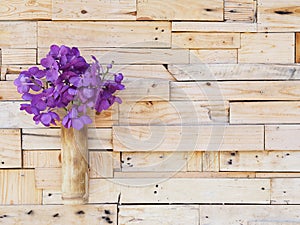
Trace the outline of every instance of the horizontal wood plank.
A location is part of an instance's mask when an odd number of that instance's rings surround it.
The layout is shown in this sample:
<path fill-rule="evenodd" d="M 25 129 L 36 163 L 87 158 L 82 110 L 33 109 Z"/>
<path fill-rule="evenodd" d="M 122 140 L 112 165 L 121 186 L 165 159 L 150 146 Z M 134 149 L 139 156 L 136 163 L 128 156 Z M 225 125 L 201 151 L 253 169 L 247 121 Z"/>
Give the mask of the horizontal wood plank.
<path fill-rule="evenodd" d="M 226 22 L 235 22 L 252 23 L 256 21 L 256 4 L 257 4 L 255 0 L 224 0 L 224 18 Z"/>
<path fill-rule="evenodd" d="M 295 191 L 296 190 L 300 187 L 300 179 L 298 178 L 273 178 L 271 181 L 272 188 L 271 191 L 271 203 L 274 204 L 299 204 L 300 202 L 300 196 L 299 192 Z"/>
<path fill-rule="evenodd" d="M 52 150 L 42 150 L 38 151 L 34 150 L 35 151 L 25 150 L 27 151 L 23 151 L 23 168 L 38 168 L 42 167 L 43 168 L 54 168 L 61 167 L 61 152 L 56 150 L 50 151 Z"/>
<path fill-rule="evenodd" d="M 2 65 L 9 65 L 16 64 L 20 65 L 22 64 L 29 65 L 33 64 L 32 65 L 36 64 L 36 60 L 37 50 L 35 49 L 9 49 L 3 48 L 2 51 Z"/>
<path fill-rule="evenodd" d="M 111 178 L 113 177 L 114 167 L 114 161 L 113 152 L 89 151 L 89 156 L 90 178 Z"/>
<path fill-rule="evenodd" d="M 14 84 L 13 81 L 1 81 L 0 84 L 0 101 L 5 100 L 3 101 L 10 100 L 21 100 L 21 94 L 17 92 L 17 88 Z M 10 105 L 12 104 L 5 104 L 9 107 L 8 105 L 12 106 Z"/>
<path fill-rule="evenodd" d="M 61 190 L 62 180 L 62 172 L 61 168 L 35 168 L 34 172 L 35 176 L 35 184 L 36 188 L 40 189 L 51 190 Z"/>
<path fill-rule="evenodd" d="M 19 129 L 0 129 L 0 138 L 1 136 L 0 143 L 0 168 L 19 168 L 22 166 L 22 162 L 21 141 L 21 130 Z"/>
<path fill-rule="evenodd" d="M 221 64 L 228 63 L 237 63 L 237 55 L 238 57 L 237 49 L 233 49 L 211 50 L 207 50 L 201 49 L 203 50 L 191 50 L 190 53 L 190 63 L 196 64 L 199 63 L 199 64 L 204 63 L 217 63 Z"/>

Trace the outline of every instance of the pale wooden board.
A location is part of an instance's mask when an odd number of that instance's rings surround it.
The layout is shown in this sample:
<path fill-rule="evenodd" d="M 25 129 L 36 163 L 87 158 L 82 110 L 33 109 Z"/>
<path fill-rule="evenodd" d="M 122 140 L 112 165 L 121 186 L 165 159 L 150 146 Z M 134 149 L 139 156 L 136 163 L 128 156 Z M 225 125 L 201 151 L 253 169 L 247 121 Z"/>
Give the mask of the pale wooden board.
<path fill-rule="evenodd" d="M 174 21 L 173 23 L 172 21 L 172 31 L 178 32 L 181 31 L 187 31 L 192 32 L 190 31 L 201 32 L 252 32 L 257 32 L 257 24 L 255 23 L 246 23 L 242 22 L 234 23 L 214 22 L 178 22 Z"/>
<path fill-rule="evenodd" d="M 296 57 L 295 61 L 296 63 L 300 63 L 300 33 L 296 33 Z"/>
<path fill-rule="evenodd" d="M 156 224 L 173 225 L 180 225 L 184 224 L 195 225 L 199 225 L 199 206 L 190 205 L 182 206 L 167 206 L 149 205 L 147 206 L 120 206 L 119 208 L 120 210 L 118 216 L 119 220 L 119 224 L 126 225 L 152 225 Z"/>
<path fill-rule="evenodd" d="M 280 63 L 282 64 L 286 63 L 294 63 L 295 45 L 295 37 L 294 33 L 241 33 L 241 47 L 238 51 L 238 63 Z"/>
<path fill-rule="evenodd" d="M 202 49 L 210 49 L 212 48 L 225 49 L 240 48 L 241 42 L 239 33 L 212 33 L 190 32 L 184 32 L 182 33 L 172 33 L 172 48 L 179 48 Z"/>
<path fill-rule="evenodd" d="M 35 188 L 35 177 L 34 170 L 0 170 L 0 181 L 1 185 L 0 194 L 1 198 L 0 199 L 0 204 L 41 204 L 42 198 L 42 191 Z M 1 207 L 0 211 L 6 207 Z M 0 215 L 2 215 L 1 211 Z"/>
<path fill-rule="evenodd" d="M 224 3 L 224 17 L 225 21 L 230 22 L 235 22 L 252 23 L 256 21 L 256 0 L 225 0 Z"/>
<path fill-rule="evenodd" d="M 91 0 L 83 2 L 84 1 L 68 0 L 69 1 L 61 0 L 53 0 L 52 3 L 53 4 L 52 11 L 52 20 L 136 20 L 136 0 L 109 1 L 105 1 Z"/>
<path fill-rule="evenodd" d="M 114 162 L 113 153 L 114 152 L 89 151 L 89 156 L 90 178 L 107 178 L 105 177 L 112 178 L 113 176 L 114 166 Z"/>
<path fill-rule="evenodd" d="M 257 222 L 248 222 L 248 225 L 300 225 L 300 222 L 283 221 L 279 222 L 281 221 L 279 221 L 261 221 Z"/>
<path fill-rule="evenodd" d="M 257 172 L 255 176 L 255 177 L 260 178 L 300 178 L 300 173 L 298 172 Z"/>
<path fill-rule="evenodd" d="M 147 124 L 158 125 L 164 124 L 167 125 L 188 125 L 201 124 L 224 123 L 228 123 L 228 116 L 229 106 L 228 102 L 216 101 L 194 101 L 196 102 L 188 101 L 180 102 L 172 101 L 168 102 L 164 101 L 163 102 L 155 101 L 147 101 L 143 102 L 126 102 L 126 104 L 121 104 L 119 107 L 119 125 L 149 125 Z"/>
<path fill-rule="evenodd" d="M 258 21 L 258 25 L 259 31 L 264 32 L 285 32 L 290 31 L 288 32 L 300 31 L 300 16 L 299 9 L 300 11 L 299 1 L 295 0 L 288 0 L 290 1 L 280 0 L 275 1 L 269 0 L 258 0 L 258 9 L 257 13 Z"/>
<path fill-rule="evenodd" d="M 2 65 L 21 64 L 19 65 L 24 64 L 26 65 L 31 64 L 36 64 L 36 60 L 37 50 L 35 49 L 9 49 L 3 48 L 2 51 Z"/>
<path fill-rule="evenodd" d="M 275 222 L 300 221 L 299 216 L 300 207 L 291 205 L 289 206 L 283 206 L 267 205 L 263 206 L 257 205 L 242 205 L 244 206 L 236 205 L 219 206 L 215 205 L 201 205 L 200 208 L 200 224 L 218 225 L 222 224 L 223 225 L 249 225 L 250 222 L 259 221 L 273 222 L 272 225 L 279 225 Z M 282 223 L 285 225 L 287 223 Z"/>
<path fill-rule="evenodd" d="M 62 206 L 63 202 L 62 197 L 62 193 L 60 191 L 54 190 L 49 190 L 45 189 L 44 191 L 43 189 L 43 203 L 41 204 L 46 205 L 54 205 L 61 204 Z"/>
<path fill-rule="evenodd" d="M 22 136 L 22 149 L 35 150 L 48 149 L 52 150 L 61 148 L 60 137 L 60 129 L 23 129 Z M 88 133 L 89 137 L 88 144 L 89 149 L 93 149 L 97 150 L 102 149 L 112 149 L 111 138 L 111 128 L 101 128 L 97 129 L 89 129 Z"/>
<path fill-rule="evenodd" d="M 300 202 L 300 195 L 298 191 L 297 190 L 299 189 L 300 185 L 300 179 L 298 178 L 273 178 L 271 181 L 271 187 L 272 185 L 271 192 L 271 203 L 274 204 L 299 204 Z"/>
<path fill-rule="evenodd" d="M 241 100 L 300 100 L 300 81 L 250 81 L 246 82 L 242 81 L 226 81 L 222 82 L 170 82 L 170 99 L 173 101 L 179 100 L 183 101 L 190 100 L 205 100 L 209 101 L 222 100 L 228 101 Z"/>
<path fill-rule="evenodd" d="M 35 184 L 36 188 L 40 189 L 53 190 L 61 190 L 62 180 L 62 172 L 61 168 L 35 168 L 34 172 L 35 174 Z"/>
<path fill-rule="evenodd" d="M 174 76 L 176 80 L 181 81 L 208 80 L 212 81 L 219 80 L 289 80 L 300 79 L 300 66 L 293 64 L 289 65 L 271 64 L 205 64 L 201 62 L 191 64 L 182 64 L 168 65 L 168 71 Z"/>
<path fill-rule="evenodd" d="M 163 1 L 157 0 L 137 0 L 137 19 L 140 20 L 189 20 L 212 21 L 223 21 L 223 0 L 204 0 L 200 1 L 194 0 L 185 0 L 184 2 L 180 0 L 167 0 Z"/>
<path fill-rule="evenodd" d="M 220 152 L 203 152 L 203 161 L 202 163 L 203 171 L 210 172 L 219 172 L 220 168 Z"/>
<path fill-rule="evenodd" d="M 196 152 L 188 152 L 187 165 L 187 171 L 190 172 L 201 172 L 203 167 L 202 156 L 203 158 L 203 152 L 198 152 L 194 151 Z M 189 173 L 185 172 L 186 173 L 183 173 L 187 175 L 191 173 Z M 176 175 L 178 174 L 177 172 Z"/>
<path fill-rule="evenodd" d="M 31 68 L 33 65 L 3 65 L 1 67 L 1 77 L 3 77 L 7 78 L 2 80 L 11 80 L 9 81 L 16 79 L 21 71 L 28 70 L 30 66 Z M 41 67 L 40 65 L 34 65 L 35 66 L 42 68 Z"/>
<path fill-rule="evenodd" d="M 29 205 L 25 206 L 13 206 L 1 207 L 0 212 L 1 215 L 6 215 L 6 217 L 1 218 L 2 224 L 19 225 L 44 225 L 55 224 L 59 225 L 68 224 L 78 225 L 85 224 L 109 224 L 107 221 L 111 221 L 110 224 L 115 225 L 117 225 L 117 209 L 116 205 L 75 205 L 71 206 L 65 205 L 54 205 L 50 206 L 40 205 Z M 108 218 L 106 221 L 106 216 Z"/>
<path fill-rule="evenodd" d="M 13 83 L 13 81 L 1 81 L 0 84 L 0 101 L 5 100 L 21 100 L 21 94 L 17 92 L 17 88 Z M 10 103 L 6 104 L 7 105 Z"/>
<path fill-rule="evenodd" d="M 101 22 L 61 22 L 39 21 L 38 24 L 38 47 L 49 47 L 52 43 L 61 44 L 68 43 L 69 46 L 86 47 L 160 47 L 165 47 L 167 48 L 171 46 L 171 23 L 167 22 L 113 22 L 109 23 Z"/>
<path fill-rule="evenodd" d="M 187 153 L 183 152 L 147 152 L 143 153 L 135 152 L 125 152 L 121 154 L 122 158 L 122 162 L 121 167 L 122 165 L 122 171 L 127 172 L 166 172 L 170 172 L 187 171 L 187 163 L 188 157 Z"/>
<path fill-rule="evenodd" d="M 199 63 L 217 63 L 221 64 L 230 63 L 237 63 L 237 55 L 238 57 L 237 49 L 225 49 L 211 50 L 207 50 L 201 49 L 203 50 L 191 50 L 190 53 L 190 63 L 196 64 Z"/>
<path fill-rule="evenodd" d="M 21 133 L 20 129 L 0 129 L 0 168 L 20 168 L 22 165 L 21 141 Z"/>
<path fill-rule="evenodd" d="M 28 150 L 24 151 L 23 152 L 23 168 L 38 168 L 42 167 L 49 168 L 54 168 L 61 167 L 61 155 L 60 151 L 54 150 L 39 150 L 41 151 L 32 150 L 34 151 Z"/>
<path fill-rule="evenodd" d="M 223 171 L 264 171 L 277 172 L 281 171 L 292 172 L 300 171 L 300 167 L 299 163 L 300 157 L 300 151 L 291 151 L 293 152 L 287 151 L 257 151 L 253 152 L 220 152 L 220 170 Z"/>
<path fill-rule="evenodd" d="M 117 202 L 120 194 L 120 202 L 123 203 L 250 203 L 258 203 L 265 204 L 270 202 L 270 179 L 206 179 L 172 178 L 170 179 L 94 179 L 90 180 L 89 194 L 89 203 L 110 203 Z"/>
<path fill-rule="evenodd" d="M 269 125 L 265 127 L 265 148 L 268 150 L 299 150 L 300 148 L 300 142 L 299 138 L 300 132 L 300 126 L 298 125 L 277 125 L 271 126 L 273 125 Z"/>
<path fill-rule="evenodd" d="M 51 12 L 52 4 L 51 0 L 46 0 L 24 1 L 19 1 L 3 0 L 2 2 L 1 0 L 0 11 L 0 20 L 28 20 L 51 19 Z"/>
<path fill-rule="evenodd" d="M 0 47 L 3 48 L 36 48 L 37 46 L 37 22 L 23 21 L 21 22 L 0 22 L 0 31 L 1 29 L 0 38 Z"/>
<path fill-rule="evenodd" d="M 300 102 L 296 101 L 286 102 L 282 101 L 278 101 L 276 102 L 236 102 L 230 103 L 230 123 L 235 124 L 245 123 L 250 124 L 264 124 L 293 123 L 300 123 L 300 111 L 298 110 L 300 106 Z"/>
<path fill-rule="evenodd" d="M 264 150 L 264 127 L 259 125 L 257 126 L 237 126 L 218 125 L 214 126 L 113 126 L 113 147 L 114 151 L 128 152 L 137 151 L 204 151 L 226 151 L 237 150 L 241 151 L 254 150 Z"/>

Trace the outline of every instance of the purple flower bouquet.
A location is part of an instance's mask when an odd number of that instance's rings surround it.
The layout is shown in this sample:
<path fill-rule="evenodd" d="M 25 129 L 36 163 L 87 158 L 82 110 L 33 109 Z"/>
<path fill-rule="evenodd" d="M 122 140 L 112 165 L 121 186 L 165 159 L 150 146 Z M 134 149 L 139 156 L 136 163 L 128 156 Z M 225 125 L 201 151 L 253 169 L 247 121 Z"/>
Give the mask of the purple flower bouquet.
<path fill-rule="evenodd" d="M 113 74 L 109 71 L 112 67 L 111 63 L 103 68 L 94 56 L 92 56 L 93 61 L 90 65 L 80 54 L 78 48 L 72 47 L 52 45 L 49 52 L 46 57 L 41 60 L 41 64 L 45 69 L 40 69 L 35 66 L 26 71 L 22 71 L 14 83 L 17 87 L 17 91 L 21 94 L 23 99 L 30 102 L 22 104 L 20 110 L 24 110 L 30 114 L 34 114 L 33 119 L 37 124 L 41 122 L 44 126 L 56 125 L 56 121 L 62 121 L 62 125 L 67 128 L 73 127 L 79 131 L 86 124 L 92 123 L 92 119 L 87 114 L 88 109 L 94 109 L 99 113 L 104 110 L 107 110 L 110 106 L 116 102 L 121 103 L 121 99 L 114 95 L 116 91 L 126 89 L 122 83 L 123 77 L 122 73 Z M 64 109 L 64 116 L 58 113 L 57 109 Z M 108 80 L 109 76 L 114 78 Z"/>

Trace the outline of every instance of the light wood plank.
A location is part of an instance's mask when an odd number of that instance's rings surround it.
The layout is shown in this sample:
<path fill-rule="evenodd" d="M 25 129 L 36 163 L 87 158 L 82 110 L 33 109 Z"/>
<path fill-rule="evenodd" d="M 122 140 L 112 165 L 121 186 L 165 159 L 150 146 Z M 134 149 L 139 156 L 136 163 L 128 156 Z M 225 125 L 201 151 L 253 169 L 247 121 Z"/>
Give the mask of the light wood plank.
<path fill-rule="evenodd" d="M 294 63 L 295 45 L 295 37 L 294 33 L 242 33 L 241 36 L 241 47 L 238 51 L 238 63 L 280 63 L 282 64 L 287 63 Z"/>
<path fill-rule="evenodd" d="M 203 152 L 203 171 L 214 172 L 219 172 L 220 168 L 220 153 L 218 152 Z"/>
<path fill-rule="evenodd" d="M 116 205 L 75 205 L 71 206 L 61 205 L 43 206 L 45 205 L 29 205 L 25 206 L 13 206 L 1 207 L 0 212 L 1 215 L 5 215 L 7 216 L 0 219 L 6 224 L 15 225 L 34 225 L 63 224 L 103 224 L 107 224 L 109 223 L 113 225 L 117 225 L 117 209 Z"/>
<path fill-rule="evenodd" d="M 62 172 L 61 168 L 35 168 L 34 172 L 35 174 L 35 184 L 36 188 L 40 189 L 55 190 L 61 190 L 62 182 Z"/>
<path fill-rule="evenodd" d="M 223 21 L 223 0 L 204 0 L 200 1 L 194 0 L 187 0 L 183 2 L 179 0 L 167 0 L 163 1 L 157 0 L 137 0 L 137 19 L 140 20 L 189 20 L 212 21 Z M 185 13 L 188 11 L 190 13 Z M 193 7 L 189 6 L 193 5 Z"/>
<path fill-rule="evenodd" d="M 300 173 L 296 172 L 257 172 L 255 176 L 255 177 L 260 178 L 300 178 Z"/>
<path fill-rule="evenodd" d="M 1 198 L 0 199 L 0 204 L 8 205 L 21 204 L 41 204 L 42 198 L 42 194 L 41 190 L 36 189 L 35 184 L 35 177 L 34 170 L 0 170 L 0 181 L 1 185 L 0 194 Z M 1 207 L 0 211 L 6 208 L 7 207 Z M 0 215 L 4 215 L 1 212 Z"/>
<path fill-rule="evenodd" d="M 300 63 L 300 33 L 296 33 L 296 58 L 295 62 L 298 63 Z"/>
<path fill-rule="evenodd" d="M 252 23 L 256 21 L 256 0 L 225 0 L 224 3 L 224 18 L 226 22 L 235 22 Z"/>
<path fill-rule="evenodd" d="M 172 48 L 179 48 L 202 49 L 209 49 L 213 48 L 224 49 L 240 48 L 240 34 L 238 33 L 207 33 L 191 32 L 187 33 L 186 32 L 182 33 L 172 33 Z"/>
<path fill-rule="evenodd" d="M 278 101 L 276 102 L 236 102 L 230 103 L 230 123 L 235 124 L 245 123 L 250 124 L 264 124 L 293 123 L 300 123 L 300 111 L 299 113 L 300 102 L 290 102 Z"/>
<path fill-rule="evenodd" d="M 0 129 L 0 138 L 1 136 L 0 143 L 0 168 L 20 168 L 22 165 L 21 141 L 21 133 L 20 129 Z"/>
<path fill-rule="evenodd" d="M 52 3 L 53 4 L 52 11 L 52 19 L 55 20 L 136 20 L 136 0 L 109 1 L 105 1 L 91 0 L 83 2 L 84 1 L 69 0 L 67 1 L 63 0 L 53 0 Z"/>
<path fill-rule="evenodd" d="M 62 205 L 63 203 L 62 197 L 62 193 L 60 191 L 54 190 L 49 190 L 45 189 L 44 191 L 43 189 L 43 205 L 58 205 L 58 204 Z"/>
<path fill-rule="evenodd" d="M 2 65 L 1 68 L 1 76 L 6 78 L 2 80 L 4 80 L 11 81 L 17 78 L 20 72 L 22 72 L 24 70 L 28 70 L 28 68 L 34 66 L 32 65 Z M 41 68 L 41 65 L 33 65 L 36 66 L 40 68 Z"/>
<path fill-rule="evenodd" d="M 264 130 L 263 126 L 225 126 L 219 125 L 217 126 L 117 126 L 113 127 L 113 147 L 114 151 L 130 152 L 135 151 L 199 151 L 203 150 L 210 151 L 224 151 L 237 150 L 241 151 L 246 150 L 264 150 Z"/>
<path fill-rule="evenodd" d="M 90 174 L 90 178 L 112 178 L 113 176 L 114 165 L 113 162 L 114 158 L 113 157 L 113 153 L 111 152 L 105 152 L 95 151 L 91 151 L 89 154 L 89 160 Z"/>
<path fill-rule="evenodd" d="M 271 203 L 274 204 L 299 204 L 300 202 L 300 195 L 298 191 L 295 191 L 299 189 L 300 185 L 300 179 L 298 178 L 273 178 L 271 181 L 272 188 L 271 189 Z"/>
<path fill-rule="evenodd" d="M 262 221 L 258 222 L 248 222 L 248 225 L 300 225 L 300 222 L 283 221 L 279 222 L 281 221 L 279 221 Z"/>
<path fill-rule="evenodd" d="M 210 102 L 206 101 L 194 102 L 189 101 L 179 102 L 174 101 L 170 102 L 147 101 L 145 102 L 129 102 L 125 104 L 121 104 L 119 107 L 119 125 L 149 125 L 147 124 L 158 125 L 164 124 L 173 125 L 188 125 L 201 124 L 224 123 L 228 123 L 228 116 L 229 106 L 228 102 L 216 101 Z"/>
<path fill-rule="evenodd" d="M 13 81 L 1 81 L 0 84 L 0 101 L 5 100 L 21 100 L 21 93 L 20 95 L 17 91 L 17 87 L 13 84 Z"/>
<path fill-rule="evenodd" d="M 277 125 L 271 126 L 273 125 L 269 125 L 265 127 L 265 148 L 268 150 L 299 150 L 300 148 L 300 141 L 298 137 L 299 137 L 300 133 L 300 126 L 298 125 Z"/>
<path fill-rule="evenodd" d="M 39 151 L 33 150 L 35 151 L 23 151 L 23 168 L 38 168 L 42 167 L 47 168 L 52 168 L 61 167 L 61 155 L 60 151 L 54 150 L 53 151 L 49 150 L 43 150 Z"/>
<path fill-rule="evenodd" d="M 108 24 L 104 22 L 60 22 L 40 21 L 38 24 L 38 47 L 49 47 L 52 43 L 61 44 L 68 43 L 69 46 L 86 47 L 161 47 L 170 47 L 171 35 L 171 24 L 168 22 L 113 22 Z M 85 38 L 81 35 L 84 33 Z M 164 32 L 160 31 L 164 29 Z M 61 35 L 57 35 L 58 32 Z M 119 35 L 122 34 L 122 37 Z"/>
<path fill-rule="evenodd" d="M 264 171 L 277 172 L 281 171 L 292 172 L 300 171 L 299 161 L 300 159 L 300 152 L 291 151 L 293 152 L 285 151 L 264 151 L 260 152 L 220 152 L 220 167 L 221 171 Z"/>
<path fill-rule="evenodd" d="M 3 50 L 2 48 L 2 65 L 15 64 L 27 64 L 25 65 L 32 64 L 36 64 L 36 60 L 37 50 L 35 49 L 8 49 L 4 48 Z"/>
<path fill-rule="evenodd" d="M 203 161 L 202 156 L 203 158 L 203 152 L 199 152 L 193 151 L 195 152 L 188 152 L 187 165 L 187 171 L 190 172 L 202 172 L 203 170 Z M 185 173 L 186 175 L 190 173 Z"/>
<path fill-rule="evenodd" d="M 237 63 L 237 58 L 238 52 L 237 54 L 237 49 L 233 49 L 211 50 L 205 50 L 201 49 L 203 50 L 191 50 L 190 53 L 190 63 L 195 63 L 193 64 L 200 63 L 218 63 L 222 64 L 227 63 Z"/>
<path fill-rule="evenodd" d="M 90 180 L 89 203 L 110 202 L 117 202 L 120 195 L 120 203 L 265 203 L 265 204 L 270 202 L 270 181 L 267 179 L 192 179 L 184 178 L 180 179 L 173 178 L 164 180 L 160 179 L 96 179 Z"/>
<path fill-rule="evenodd" d="M 37 46 L 37 26 L 36 22 L 23 21 L 21 22 L 0 22 L 0 30 L 2 31 L 0 34 L 0 47 L 3 48 L 36 48 Z"/>
<path fill-rule="evenodd" d="M 181 224 L 198 225 L 199 223 L 199 207 L 191 205 L 183 206 L 158 206 L 152 205 L 154 206 L 148 205 L 150 206 L 120 206 L 120 210 L 118 215 L 119 217 L 119 223 L 123 225 L 135 225 L 140 224 L 147 225 L 160 224 L 164 224 L 183 225 Z"/>

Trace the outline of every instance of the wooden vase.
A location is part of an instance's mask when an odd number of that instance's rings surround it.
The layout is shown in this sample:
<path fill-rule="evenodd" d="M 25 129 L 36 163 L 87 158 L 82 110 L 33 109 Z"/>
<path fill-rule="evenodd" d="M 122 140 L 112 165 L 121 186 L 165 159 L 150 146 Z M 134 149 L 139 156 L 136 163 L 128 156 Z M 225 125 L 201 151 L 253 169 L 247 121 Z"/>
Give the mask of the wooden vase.
<path fill-rule="evenodd" d="M 77 130 L 73 128 L 68 129 L 62 126 L 61 129 L 61 142 L 62 164 L 62 197 L 64 204 L 72 205 L 73 204 L 83 204 L 87 202 L 88 196 L 88 147 L 87 142 L 88 138 L 86 126 L 80 130 Z"/>

